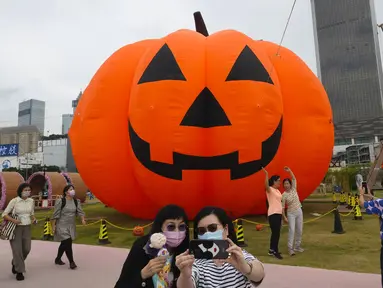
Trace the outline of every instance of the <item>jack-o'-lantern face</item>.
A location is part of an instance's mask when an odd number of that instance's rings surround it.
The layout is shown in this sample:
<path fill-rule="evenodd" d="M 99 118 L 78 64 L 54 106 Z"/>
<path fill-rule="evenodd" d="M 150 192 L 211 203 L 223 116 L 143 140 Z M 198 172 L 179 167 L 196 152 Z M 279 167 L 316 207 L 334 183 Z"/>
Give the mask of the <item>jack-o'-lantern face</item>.
<path fill-rule="evenodd" d="M 136 85 L 132 90 L 128 123 L 130 142 L 135 156 L 142 165 L 155 174 L 168 178 L 181 181 L 186 170 L 230 170 L 230 180 L 238 180 L 255 174 L 272 161 L 279 148 L 282 132 L 282 112 L 280 91 L 278 85 L 265 67 L 263 60 L 269 65 L 268 58 L 260 53 L 259 57 L 252 49 L 247 36 L 238 33 L 241 41 L 228 47 L 219 54 L 212 55 L 210 50 L 214 41 L 220 42 L 225 39 L 206 38 L 199 46 L 195 45 L 196 54 L 188 55 L 190 51 L 180 44 L 180 39 L 171 38 L 157 49 L 153 49 L 143 60 L 136 74 Z M 242 141 L 247 142 L 246 147 L 241 146 Z M 155 124 L 162 123 L 162 128 Z M 178 135 L 182 135 L 182 141 Z"/>
<path fill-rule="evenodd" d="M 160 39 L 145 40 L 123 47 L 114 53 L 100 68 L 85 91 L 80 101 L 69 133 L 74 157 L 81 176 L 100 201 L 122 212 L 138 218 L 153 219 L 161 207 L 170 203 L 183 207 L 189 218 L 193 218 L 202 207 L 211 205 L 224 208 L 233 218 L 253 213 L 266 213 L 266 197 L 264 187 L 265 175 L 259 171 L 263 165 L 271 175 L 283 173 L 283 165 L 291 167 L 300 184 L 300 197 L 305 198 L 317 187 L 327 171 L 333 148 L 333 133 L 331 108 L 325 90 L 317 78 L 302 60 L 289 50 L 272 43 L 254 40 L 239 32 L 231 30 L 221 31 L 207 37 L 191 30 L 179 30 Z M 140 235 L 144 232 L 137 228 L 133 233 Z M 305 158 L 303 162 L 298 159 L 302 154 Z"/>

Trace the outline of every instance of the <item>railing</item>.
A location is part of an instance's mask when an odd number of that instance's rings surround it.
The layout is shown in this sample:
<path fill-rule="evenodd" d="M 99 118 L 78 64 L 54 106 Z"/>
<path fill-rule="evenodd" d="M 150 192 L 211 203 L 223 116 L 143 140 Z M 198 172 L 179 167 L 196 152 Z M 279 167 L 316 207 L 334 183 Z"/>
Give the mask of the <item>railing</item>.
<path fill-rule="evenodd" d="M 43 197 L 39 195 L 37 195 L 30 197 L 33 199 L 35 204 L 35 208 L 44 209 L 49 209 L 55 206 L 55 202 L 57 199 L 61 199 L 62 196 L 60 195 L 52 195 L 52 197 L 48 199 L 44 199 Z"/>

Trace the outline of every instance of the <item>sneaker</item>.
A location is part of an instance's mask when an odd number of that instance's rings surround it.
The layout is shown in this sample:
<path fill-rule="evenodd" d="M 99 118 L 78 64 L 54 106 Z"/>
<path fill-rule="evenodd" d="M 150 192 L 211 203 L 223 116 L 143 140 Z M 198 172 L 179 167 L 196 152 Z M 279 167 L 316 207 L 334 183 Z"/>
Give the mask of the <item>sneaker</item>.
<path fill-rule="evenodd" d="M 24 280 L 24 276 L 23 273 L 17 273 L 16 276 L 16 280 L 19 281 L 23 281 Z"/>
<path fill-rule="evenodd" d="M 294 251 L 294 250 L 289 249 L 289 255 L 292 256 L 296 255 Z"/>
<path fill-rule="evenodd" d="M 65 265 L 65 261 L 64 263 L 61 259 L 55 259 L 55 264 L 57 265 L 61 265 L 59 266 Z"/>
<path fill-rule="evenodd" d="M 305 251 L 303 248 L 299 247 L 297 248 L 295 248 L 294 251 L 299 252 L 301 253 Z"/>
<path fill-rule="evenodd" d="M 281 260 L 282 259 L 284 258 L 282 257 L 281 253 L 273 251 L 274 250 L 269 250 L 268 253 L 269 256 L 273 256 L 274 257 Z"/>

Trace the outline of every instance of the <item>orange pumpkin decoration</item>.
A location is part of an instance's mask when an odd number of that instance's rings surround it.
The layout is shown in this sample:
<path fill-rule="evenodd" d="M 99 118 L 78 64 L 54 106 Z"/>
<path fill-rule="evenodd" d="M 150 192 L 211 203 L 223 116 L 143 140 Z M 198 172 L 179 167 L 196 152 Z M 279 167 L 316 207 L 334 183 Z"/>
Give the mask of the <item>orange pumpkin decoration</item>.
<path fill-rule="evenodd" d="M 263 230 L 263 225 L 261 224 L 257 224 L 256 226 L 256 230 L 259 231 Z"/>
<path fill-rule="evenodd" d="M 102 202 L 120 211 L 139 218 L 152 219 L 161 206 L 172 203 L 183 206 L 191 218 L 205 205 L 215 205 L 223 208 L 236 218 L 246 214 L 258 214 L 266 212 L 266 197 L 264 187 L 264 174 L 260 167 L 266 167 L 270 175 L 282 172 L 284 165 L 288 165 L 298 178 L 300 196 L 303 200 L 316 188 L 325 175 L 332 155 L 333 137 L 332 112 L 326 93 L 320 82 L 303 61 L 287 49 L 266 41 L 255 41 L 242 33 L 232 30 L 221 31 L 208 37 L 191 30 L 180 30 L 160 39 L 146 40 L 123 47 L 112 55 L 100 68 L 85 91 L 80 101 L 69 133 L 75 160 L 82 177 L 87 185 Z M 274 56 L 279 49 L 279 57 Z"/>
<path fill-rule="evenodd" d="M 144 231 L 143 227 L 139 226 L 135 226 L 133 230 L 133 235 L 139 237 L 144 236 Z"/>

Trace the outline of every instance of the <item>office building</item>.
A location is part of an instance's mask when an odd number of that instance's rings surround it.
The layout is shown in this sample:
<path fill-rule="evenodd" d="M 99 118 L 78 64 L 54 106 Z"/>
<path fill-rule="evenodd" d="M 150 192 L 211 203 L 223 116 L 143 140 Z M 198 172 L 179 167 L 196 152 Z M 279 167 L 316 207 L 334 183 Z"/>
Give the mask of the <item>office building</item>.
<path fill-rule="evenodd" d="M 63 114 L 62 117 L 62 134 L 68 134 L 69 129 L 71 125 L 73 118 L 73 114 Z"/>
<path fill-rule="evenodd" d="M 31 99 L 26 101 L 19 103 L 18 122 L 18 127 L 27 126 L 32 126 L 30 125 L 36 126 L 42 135 L 44 135 L 45 121 L 45 102 L 39 100 Z"/>
<path fill-rule="evenodd" d="M 23 156 L 29 153 L 36 153 L 38 149 L 38 142 L 40 139 L 40 133 L 39 129 L 35 126 L 24 126 L 20 127 L 16 126 L 17 127 L 10 127 L 0 128 L 0 145 L 18 144 L 18 155 Z"/>
<path fill-rule="evenodd" d="M 70 141 L 68 141 L 67 146 L 67 158 L 66 160 L 67 164 L 66 169 L 67 167 L 67 172 L 78 172 L 76 166 L 73 156 L 72 151 L 71 145 Z M 72 101 L 73 115 L 75 115 L 75 111 L 78 105 L 78 103 L 82 95 L 82 91 L 80 91 L 80 92 L 76 99 Z"/>
<path fill-rule="evenodd" d="M 360 119 L 377 118 L 383 116 L 383 86 L 382 65 L 378 37 L 378 29 L 375 14 L 374 0 L 311 0 L 313 16 L 314 32 L 317 60 L 318 74 L 328 94 L 333 111 L 334 124 Z M 347 135 L 355 138 L 359 135 Z M 372 133 L 371 137 L 376 136 Z"/>
<path fill-rule="evenodd" d="M 80 92 L 76 99 L 74 100 L 72 100 L 72 102 L 73 114 L 74 114 L 76 109 L 78 105 L 78 103 L 82 95 L 82 91 L 80 91 Z"/>

